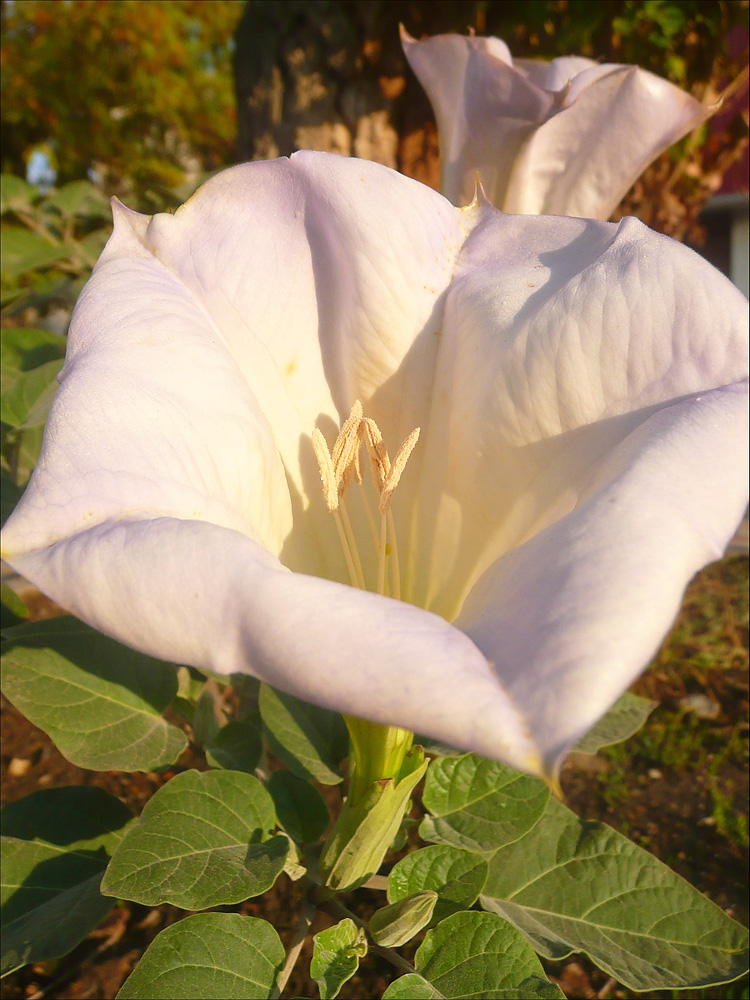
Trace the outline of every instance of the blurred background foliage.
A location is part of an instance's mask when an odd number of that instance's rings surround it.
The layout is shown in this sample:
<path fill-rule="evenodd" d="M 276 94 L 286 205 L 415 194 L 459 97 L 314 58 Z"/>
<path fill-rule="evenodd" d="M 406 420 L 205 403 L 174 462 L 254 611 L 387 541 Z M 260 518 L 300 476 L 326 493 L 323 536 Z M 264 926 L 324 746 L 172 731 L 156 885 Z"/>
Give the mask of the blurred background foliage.
<path fill-rule="evenodd" d="M 2 173 L 24 174 L 34 152 L 42 150 L 54 169 L 58 184 L 94 176 L 107 193 L 136 200 L 141 207 L 158 207 L 163 194 L 179 184 L 190 169 L 220 167 L 234 160 L 236 131 L 231 66 L 232 37 L 243 8 L 236 0 L 138 2 L 133 0 L 7 0 L 2 3 L 2 97 L 5 128 L 2 152 Z"/>
<path fill-rule="evenodd" d="M 706 104 L 725 98 L 721 113 L 661 156 L 636 183 L 615 215 L 632 214 L 673 237 L 701 242 L 700 212 L 707 198 L 741 167 L 747 148 L 748 0 L 365 0 L 2 0 L 1 92 L 4 122 L 2 154 L 2 285 L 3 367 L 0 451 L 5 517 L 35 463 L 74 302 L 112 228 L 108 197 L 116 194 L 132 208 L 146 212 L 175 209 L 211 173 L 236 161 L 286 155 L 301 147 L 329 150 L 379 161 L 437 187 L 439 176 L 438 140 L 431 106 L 400 51 L 399 23 L 415 36 L 472 30 L 505 38 L 515 56 L 549 58 L 562 54 L 580 54 L 608 62 L 638 63 L 684 87 Z"/>

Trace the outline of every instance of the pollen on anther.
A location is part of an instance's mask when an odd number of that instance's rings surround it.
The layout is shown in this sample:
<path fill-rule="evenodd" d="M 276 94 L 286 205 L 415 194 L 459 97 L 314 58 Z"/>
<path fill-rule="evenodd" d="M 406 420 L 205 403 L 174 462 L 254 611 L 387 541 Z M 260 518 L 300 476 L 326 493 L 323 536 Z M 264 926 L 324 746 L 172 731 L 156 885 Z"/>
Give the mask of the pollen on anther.
<path fill-rule="evenodd" d="M 318 462 L 327 508 L 332 512 L 338 508 L 339 496 L 333 462 L 324 437 L 321 431 L 317 428 L 312 431 L 311 441 Z"/>
<path fill-rule="evenodd" d="M 421 428 L 417 427 L 409 434 L 400 447 L 386 476 L 379 503 L 379 512 L 384 515 L 390 507 L 393 494 L 399 482 L 404 469 L 419 437 Z"/>

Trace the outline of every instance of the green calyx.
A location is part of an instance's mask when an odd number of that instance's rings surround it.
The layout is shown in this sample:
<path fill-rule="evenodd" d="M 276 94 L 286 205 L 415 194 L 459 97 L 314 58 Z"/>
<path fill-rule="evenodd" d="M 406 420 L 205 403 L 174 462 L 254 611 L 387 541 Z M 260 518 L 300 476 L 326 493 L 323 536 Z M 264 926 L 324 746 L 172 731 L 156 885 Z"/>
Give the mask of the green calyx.
<path fill-rule="evenodd" d="M 352 806 L 362 801 L 368 791 L 375 782 L 395 777 L 397 784 L 405 756 L 411 747 L 413 739 L 413 732 L 395 727 L 384 726 L 351 716 L 343 716 L 350 735 L 351 749 L 348 800 Z"/>
<path fill-rule="evenodd" d="M 400 758 L 400 764 L 395 775 L 377 778 L 366 786 L 362 770 L 357 775 L 355 755 L 355 776 L 356 794 L 351 792 L 324 846 L 320 861 L 320 870 L 328 887 L 340 891 L 353 889 L 367 881 L 379 868 L 385 855 L 394 839 L 409 803 L 411 793 L 423 776 L 428 763 L 420 746 L 404 749 L 407 737 L 410 745 L 414 734 L 391 728 L 390 733 L 402 734 L 400 743 L 396 737 L 388 752 L 383 751 L 383 756 L 393 760 Z M 368 763 L 367 775 L 373 772 L 372 761 Z M 376 727 L 385 733 L 389 727 Z"/>

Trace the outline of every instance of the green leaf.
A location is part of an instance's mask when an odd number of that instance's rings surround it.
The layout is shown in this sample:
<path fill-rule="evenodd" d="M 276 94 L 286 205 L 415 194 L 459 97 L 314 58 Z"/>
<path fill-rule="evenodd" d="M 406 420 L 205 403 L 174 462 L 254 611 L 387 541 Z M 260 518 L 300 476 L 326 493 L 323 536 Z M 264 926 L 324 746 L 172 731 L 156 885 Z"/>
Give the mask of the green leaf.
<path fill-rule="evenodd" d="M 271 750 L 298 777 L 315 780 L 323 784 L 333 785 L 342 781 L 343 777 L 339 769 L 339 761 L 348 754 L 348 736 L 343 718 L 336 713 L 314 706 L 262 684 L 260 690 L 259 704 L 265 732 Z"/>
<path fill-rule="evenodd" d="M 310 975 L 317 981 L 321 1000 L 334 1000 L 341 988 L 357 971 L 360 958 L 367 954 L 367 941 L 363 930 L 357 927 L 351 919 L 345 918 L 334 926 L 313 936 L 313 954 L 310 967 Z"/>
<path fill-rule="evenodd" d="M 216 715 L 214 699 L 210 690 L 204 689 L 200 695 L 195 706 L 191 725 L 195 742 L 202 747 L 210 743 L 217 737 L 220 730 L 220 725 Z"/>
<path fill-rule="evenodd" d="M 410 973 L 394 981 L 383 995 L 383 1000 L 445 1000 L 444 995 L 435 989 L 433 985 L 417 973 Z M 498 991 L 481 995 L 513 1000 L 565 1000 L 565 995 L 557 984 L 533 975 L 520 983 L 517 989 Z"/>
<path fill-rule="evenodd" d="M 292 839 L 300 843 L 315 843 L 322 837 L 328 827 L 331 817 L 327 805 L 317 789 L 306 781 L 289 772 L 276 770 L 270 777 L 267 787 L 274 802 L 279 825 L 287 832 Z"/>
<path fill-rule="evenodd" d="M 252 774 L 259 765 L 262 757 L 262 741 L 258 728 L 246 722 L 232 720 L 220 729 L 217 735 L 205 747 L 206 758 L 211 766 L 227 770 L 242 771 Z"/>
<path fill-rule="evenodd" d="M 377 944 L 387 947 L 399 947 L 409 941 L 416 934 L 430 923 L 438 896 L 435 891 L 427 890 L 416 893 L 375 911 L 369 922 L 369 928 L 373 938 Z"/>
<path fill-rule="evenodd" d="M 46 267 L 70 256 L 71 246 L 63 244 L 53 244 L 42 236 L 23 227 L 10 225 L 3 227 L 2 234 L 3 243 L 2 274 L 6 279 L 12 279 L 27 272 Z"/>
<path fill-rule="evenodd" d="M 60 359 L 47 362 L 27 372 L 18 372 L 12 382 L 4 386 L 0 403 L 0 420 L 14 428 L 41 426 L 46 422 L 48 411 L 57 388 L 56 378 L 64 362 Z"/>
<path fill-rule="evenodd" d="M 523 775 L 496 762 L 470 754 L 455 758 L 438 758 L 429 766 L 422 802 L 432 815 L 425 818 L 420 826 L 422 840 L 464 848 L 478 854 L 489 854 L 521 837 L 539 821 L 549 797 L 549 792 L 540 780 Z"/>
<path fill-rule="evenodd" d="M 582 739 L 574 748 L 576 752 L 592 755 L 597 753 L 600 748 L 626 740 L 640 730 L 658 703 L 627 692 L 618 699 L 612 708 Z"/>
<path fill-rule="evenodd" d="M 206 913 L 188 917 L 168 927 L 158 935 L 144 953 L 139 963 L 117 995 L 118 1000 L 266 1000 L 274 995 L 274 987 L 285 958 L 284 948 L 274 928 L 265 921 L 257 918 L 224 913 Z"/>
<path fill-rule="evenodd" d="M 0 214 L 4 214 L 9 211 L 27 212 L 31 209 L 34 202 L 39 197 L 35 188 L 20 177 L 9 174 L 3 174 L 0 178 Z"/>
<path fill-rule="evenodd" d="M 29 610 L 20 596 L 6 583 L 2 582 L 0 585 L 0 601 L 2 608 L 2 620 L 0 624 L 3 629 L 23 623 L 28 618 Z"/>
<path fill-rule="evenodd" d="M 417 973 L 409 973 L 397 979 L 390 984 L 383 995 L 383 1000 L 445 1000 L 444 995 L 435 989 L 430 983 Z"/>
<path fill-rule="evenodd" d="M 191 910 L 241 902 L 264 892 L 272 886 L 283 868 L 288 849 L 286 836 L 268 837 L 275 822 L 273 801 L 260 782 L 247 773 L 224 771 L 199 772 L 192 770 L 178 775 L 161 788 L 146 805 L 137 824 L 132 827 L 116 851 L 102 883 L 102 892 L 151 906 L 166 902 Z"/>
<path fill-rule="evenodd" d="M 44 209 L 52 208 L 58 211 L 65 219 L 72 220 L 78 216 L 107 220 L 111 220 L 112 212 L 108 199 L 92 182 L 85 180 L 78 180 L 66 184 L 48 196 L 44 202 Z"/>
<path fill-rule="evenodd" d="M 731 981 L 747 971 L 747 931 L 665 865 L 604 824 L 582 822 L 568 809 L 551 799 L 544 818 L 527 836 L 498 852 L 490 862 L 489 877 L 479 901 L 484 908 L 505 917 L 521 930 L 543 956 L 557 961 L 575 951 L 584 951 L 595 963 L 630 989 L 645 991 L 706 986 Z"/>
<path fill-rule="evenodd" d="M 435 923 L 457 911 L 470 908 L 476 901 L 485 884 L 488 872 L 487 862 L 480 856 L 462 849 L 446 845 L 438 845 L 425 848 L 408 855 L 397 863 L 388 876 L 387 899 L 392 903 L 406 898 L 419 891 L 428 889 L 437 892 L 439 897 L 432 918 Z"/>
<path fill-rule="evenodd" d="M 0 362 L 2 366 L 2 384 L 5 389 L 6 379 L 14 380 L 18 372 L 26 372 L 50 361 L 64 358 L 67 342 L 66 336 L 35 328 L 17 327 L 3 330 L 0 345 Z"/>
<path fill-rule="evenodd" d="M 183 734 L 160 717 L 171 701 L 177 688 L 176 670 L 164 663 L 131 650 L 98 633 L 72 618 L 67 616 L 19 626 L 5 632 L 10 645 L 2 658 L 2 691 L 30 722 L 45 731 L 66 758 L 76 765 L 97 770 L 151 770 L 173 763 L 188 743 Z"/>
<path fill-rule="evenodd" d="M 112 907 L 113 901 L 101 895 L 99 885 L 110 856 L 123 834 L 124 827 L 134 818 L 126 806 L 99 788 L 70 786 L 40 791 L 5 807 L 0 815 L 3 882 L 1 893 L 2 953 L 1 976 L 29 962 L 47 961 L 66 954 L 88 935 Z"/>
<path fill-rule="evenodd" d="M 428 933 L 416 953 L 414 961 L 419 978 L 411 974 L 396 981 L 385 991 L 384 998 L 430 998 L 434 997 L 470 999 L 516 1000 L 520 997 L 563 997 L 562 992 L 547 980 L 538 958 L 517 930 L 494 914 L 464 911 L 445 919 Z"/>

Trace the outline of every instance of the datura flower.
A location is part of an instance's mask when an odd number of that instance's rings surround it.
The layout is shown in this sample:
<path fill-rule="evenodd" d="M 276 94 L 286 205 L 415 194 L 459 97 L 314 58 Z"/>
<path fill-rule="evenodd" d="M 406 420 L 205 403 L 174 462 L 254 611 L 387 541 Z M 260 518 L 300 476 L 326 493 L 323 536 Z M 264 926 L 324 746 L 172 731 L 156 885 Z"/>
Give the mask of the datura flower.
<path fill-rule="evenodd" d="M 77 304 L 38 466 L 4 533 L 4 558 L 51 598 L 97 629 L 148 654 L 224 674 L 245 672 L 306 700 L 374 723 L 415 731 L 546 777 L 644 668 L 670 626 L 692 573 L 722 553 L 745 509 L 746 455 L 746 301 L 727 280 L 691 251 L 627 218 L 618 225 L 577 219 L 503 215 L 483 200 L 459 210 L 434 191 L 375 163 L 300 151 L 288 159 L 237 166 L 210 179 L 177 213 L 143 217 L 114 202 L 115 230 Z"/>
<path fill-rule="evenodd" d="M 706 107 L 671 83 L 635 66 L 597 63 L 583 57 L 561 57 L 550 61 L 512 58 L 507 45 L 498 38 L 445 34 L 416 42 L 402 27 L 402 43 L 406 57 L 432 102 L 439 129 L 443 194 L 459 206 L 472 202 L 477 172 L 490 202 L 508 213 L 571 215 L 606 220 L 641 173 L 659 154 L 711 115 L 717 107 Z"/>

